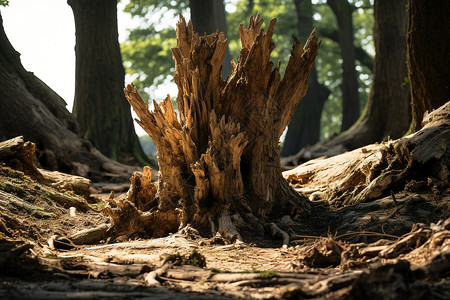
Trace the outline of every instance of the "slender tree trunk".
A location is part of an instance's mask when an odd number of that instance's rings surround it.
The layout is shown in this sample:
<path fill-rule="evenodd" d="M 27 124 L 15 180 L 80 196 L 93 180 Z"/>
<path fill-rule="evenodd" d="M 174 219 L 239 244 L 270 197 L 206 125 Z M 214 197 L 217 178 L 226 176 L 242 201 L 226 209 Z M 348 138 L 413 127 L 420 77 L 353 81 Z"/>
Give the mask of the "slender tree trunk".
<path fill-rule="evenodd" d="M 319 141 L 320 135 L 320 124 L 321 116 L 324 104 L 329 95 L 330 91 L 317 81 L 317 73 L 314 65 L 308 79 L 309 85 L 308 92 L 298 105 L 289 125 L 281 152 L 281 156 L 289 156 L 298 153 L 304 146 L 313 145 Z M 308 38 L 310 31 L 313 27 L 312 15 L 313 13 L 311 0 L 294 0 L 297 16 L 299 37 L 301 41 Z"/>
<path fill-rule="evenodd" d="M 78 121 L 82 137 L 92 142 L 94 146 L 107 156 L 115 160 L 121 160 L 125 161 L 132 156 L 142 162 L 146 162 L 146 157 L 142 150 L 135 132 L 131 114 L 130 107 L 123 94 L 124 78 L 125 74 L 122 62 L 118 39 L 117 16 L 117 0 L 99 0 L 95 1 L 83 0 L 69 0 L 68 3 L 72 8 L 75 20 L 76 36 L 76 62 L 75 93 L 73 112 Z"/>
<path fill-rule="evenodd" d="M 336 17 L 339 29 L 339 36 L 338 40 L 341 51 L 342 61 L 343 59 L 342 67 L 343 71 L 341 89 L 342 93 L 343 105 L 341 131 L 344 131 L 351 127 L 358 119 L 360 111 L 357 74 L 355 62 L 356 58 L 355 49 L 353 41 L 354 35 L 352 13 L 352 8 L 348 2 L 348 0 L 328 0 L 327 3 L 329 5 Z"/>
<path fill-rule="evenodd" d="M 36 156 L 41 167 L 51 170 L 56 170 L 71 174 L 79 175 L 93 179 L 97 179 L 107 172 L 123 179 L 130 176 L 134 170 L 110 160 L 97 151 L 89 142 L 80 138 L 77 134 L 77 124 L 75 119 L 66 108 L 66 102 L 49 87 L 32 73 L 25 70 L 20 61 L 19 53 L 12 47 L 4 31 L 2 18 L 0 14 L 0 136 L 0 140 L 10 139 L 19 136 L 24 136 L 24 140 L 33 142 L 36 146 Z"/>
<path fill-rule="evenodd" d="M 191 20 L 194 27 L 194 31 L 201 35 L 214 33 L 218 30 L 226 35 L 228 30 L 226 20 L 226 14 L 223 0 L 210 0 L 206 1 L 202 0 L 189 0 L 189 3 L 191 15 Z M 231 60 L 232 60 L 228 45 L 227 45 L 224 58 L 222 73 L 224 79 L 231 73 L 232 69 Z"/>
<path fill-rule="evenodd" d="M 177 47 L 172 49 L 175 62 L 174 79 L 178 87 L 177 107 L 181 117 L 176 116 L 169 96 L 160 104 L 154 104 L 155 112 L 149 112 L 147 106 L 134 86 L 128 85 L 126 91 L 127 97 L 140 119 L 138 122 L 153 139 L 158 149 L 160 170 L 157 199 L 154 203 L 152 212 L 143 214 L 134 209 L 130 200 L 113 205 L 105 210 L 114 220 L 116 230 L 120 233 L 144 231 L 152 235 L 163 235 L 189 224 L 205 233 L 218 231 L 228 240 L 242 239 L 236 228 L 249 225 L 253 232 L 270 218 L 276 218 L 286 214 L 296 217 L 309 211 L 308 201 L 293 190 L 281 175 L 279 139 L 295 110 L 296 106 L 308 89 L 307 79 L 320 45 L 314 30 L 304 47 L 295 39 L 284 77 L 280 76 L 279 65 L 275 66 L 270 60 L 270 55 L 275 46 L 272 41 L 275 20 L 271 21 L 266 32 L 261 28 L 263 19 L 251 17 L 248 30 L 241 23 L 240 30 L 242 47 L 239 60 L 225 83 L 221 76 L 221 67 L 226 46 L 224 34 L 216 34 L 200 37 L 194 33 L 192 23 L 187 24 L 181 16 L 177 27 Z M 163 229 L 159 228 L 160 224 L 165 224 Z"/>
<path fill-rule="evenodd" d="M 450 43 L 449 39 L 450 33 L 450 23 L 448 17 L 450 13 L 450 1 L 443 0 L 435 1 L 424 1 L 410 0 L 408 8 L 409 12 L 409 23 L 407 39 L 408 53 L 408 75 L 411 86 L 412 104 L 412 126 L 414 131 L 419 130 L 422 126 L 422 119 L 425 112 L 439 107 L 443 104 L 450 100 L 449 77 L 450 79 Z"/>
<path fill-rule="evenodd" d="M 370 70 L 373 70 L 373 66 L 374 60 L 372 56 L 361 46 L 354 45 L 355 47 L 355 54 L 356 58 L 360 63 L 362 65 L 366 67 Z M 333 30 L 327 29 L 321 29 L 321 35 L 328 38 L 333 41 L 337 43 L 339 42 L 339 33 L 337 29 L 331 29 Z"/>

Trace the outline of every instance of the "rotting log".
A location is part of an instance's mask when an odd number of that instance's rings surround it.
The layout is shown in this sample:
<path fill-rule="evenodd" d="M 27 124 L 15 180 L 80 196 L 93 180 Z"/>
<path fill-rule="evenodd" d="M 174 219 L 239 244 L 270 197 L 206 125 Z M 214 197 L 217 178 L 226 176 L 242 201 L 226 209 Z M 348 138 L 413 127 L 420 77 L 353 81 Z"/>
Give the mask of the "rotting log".
<path fill-rule="evenodd" d="M 320 45 L 314 29 L 304 47 L 300 41 L 294 38 L 294 43 L 284 77 L 280 77 L 280 63 L 274 65 L 270 60 L 270 55 L 275 46 L 272 40 L 276 19 L 271 20 L 266 31 L 262 29 L 263 18 L 250 16 L 249 27 L 239 26 L 242 48 L 238 62 L 233 64 L 233 70 L 224 82 L 222 78 L 222 63 L 227 42 L 222 32 L 200 37 L 194 32 L 191 22 L 187 23 L 181 15 L 177 26 L 177 47 L 172 49 L 175 66 L 174 80 L 178 88 L 177 102 L 178 118 L 169 96 L 160 104 L 154 103 L 154 112 L 148 111 L 148 102 L 144 101 L 134 85 L 128 85 L 124 91 L 128 100 L 139 118 L 137 122 L 152 138 L 158 150 L 160 175 L 157 183 L 142 183 L 149 177 L 142 176 L 139 180 L 141 186 L 146 186 L 149 191 L 157 190 L 153 197 L 145 199 L 149 204 L 143 213 L 136 208 L 143 199 L 127 199 L 119 203 L 111 199 L 104 212 L 112 217 L 117 234 L 130 234 L 137 231 L 144 232 L 151 236 L 163 236 L 189 224 L 203 234 L 208 235 L 218 232 L 230 241 L 242 240 L 241 229 L 261 232 L 271 219 L 287 215 L 297 218 L 309 212 L 308 200 L 293 190 L 281 175 L 279 139 L 290 120 L 298 103 L 306 93 L 308 87 L 307 80 Z M 137 193 L 138 185 L 134 183 L 132 195 Z"/>

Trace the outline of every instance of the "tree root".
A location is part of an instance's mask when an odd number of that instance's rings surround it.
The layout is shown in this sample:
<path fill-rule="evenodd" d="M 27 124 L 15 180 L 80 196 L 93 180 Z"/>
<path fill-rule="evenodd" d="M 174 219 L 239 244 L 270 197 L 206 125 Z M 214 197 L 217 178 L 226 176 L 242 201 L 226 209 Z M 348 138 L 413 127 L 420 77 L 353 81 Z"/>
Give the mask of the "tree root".
<path fill-rule="evenodd" d="M 362 202 L 368 202 L 388 194 L 393 190 L 405 185 L 408 180 L 420 178 L 436 178 L 443 186 L 448 185 L 450 172 L 448 166 L 450 162 L 450 101 L 424 117 L 424 126 L 420 131 L 397 140 L 367 146 L 336 156 L 326 159 L 320 159 L 312 160 L 289 171 L 284 172 L 283 175 L 291 185 L 295 187 L 297 192 L 309 196 L 312 201 L 322 200 L 337 206 L 353 205 Z"/>
<path fill-rule="evenodd" d="M 218 221 L 218 224 L 219 232 L 224 239 L 232 243 L 243 243 L 243 240 L 241 236 L 237 230 L 235 225 L 234 224 L 231 220 L 228 210 L 224 210 L 226 211 L 223 211 Z"/>
<path fill-rule="evenodd" d="M 281 237 L 283 242 L 282 247 L 286 249 L 289 244 L 290 240 L 289 234 L 279 228 L 274 222 L 268 224 L 267 229 L 268 232 L 272 237 L 279 238 Z"/>

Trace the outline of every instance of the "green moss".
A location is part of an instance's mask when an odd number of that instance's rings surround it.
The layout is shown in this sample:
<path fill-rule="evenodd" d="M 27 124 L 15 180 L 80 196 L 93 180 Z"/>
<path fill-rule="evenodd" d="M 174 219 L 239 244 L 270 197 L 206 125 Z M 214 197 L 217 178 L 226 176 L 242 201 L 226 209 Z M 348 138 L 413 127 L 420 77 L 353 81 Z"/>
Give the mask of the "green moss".
<path fill-rule="evenodd" d="M 181 265 L 191 265 L 201 267 L 201 268 L 206 267 L 206 258 L 201 254 L 195 250 L 192 253 L 187 256 L 183 256 L 178 253 L 166 255 L 163 258 L 165 263 L 166 262 L 171 263 L 171 264 L 180 266 Z"/>
<path fill-rule="evenodd" d="M 268 270 L 266 271 L 255 271 L 255 273 L 259 273 L 259 277 L 261 278 L 268 279 L 272 278 L 278 275 L 278 272 L 273 270 Z"/>
<path fill-rule="evenodd" d="M 1 190 L 8 193 L 13 194 L 19 197 L 19 198 L 23 198 L 27 196 L 29 194 L 21 188 L 21 187 L 9 182 L 1 182 L 0 185 L 0 190 Z"/>
<path fill-rule="evenodd" d="M 233 273 L 230 271 L 226 270 L 222 270 L 215 268 L 210 268 L 210 270 L 214 273 L 218 273 L 216 274 L 221 273 Z"/>
<path fill-rule="evenodd" d="M 100 211 L 105 207 L 106 203 L 106 202 L 101 201 L 99 202 L 98 202 L 95 204 L 98 211 Z"/>

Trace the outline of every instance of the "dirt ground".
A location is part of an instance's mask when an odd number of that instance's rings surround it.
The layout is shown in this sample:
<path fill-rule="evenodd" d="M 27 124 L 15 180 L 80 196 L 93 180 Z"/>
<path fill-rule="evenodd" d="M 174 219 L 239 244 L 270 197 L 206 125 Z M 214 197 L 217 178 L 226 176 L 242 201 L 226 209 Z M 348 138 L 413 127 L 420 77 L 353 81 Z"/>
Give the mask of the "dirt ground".
<path fill-rule="evenodd" d="M 273 222 L 290 236 L 290 244 L 283 247 L 282 238 L 256 237 L 242 233 L 246 243 L 228 244 L 219 237 L 201 238 L 194 229 L 186 228 L 168 237 L 156 239 L 145 239 L 125 237 L 114 240 L 106 239 L 95 245 L 75 245 L 67 238 L 78 232 L 110 222 L 101 212 L 103 202 L 108 196 L 107 190 L 115 189 L 117 200 L 125 196 L 128 184 L 96 184 L 91 187 L 91 196 L 85 199 L 61 188 L 44 185 L 18 171 L 2 166 L 0 172 L 0 299 L 232 299 L 360 299 L 364 297 L 372 299 L 450 299 L 450 188 L 435 185 L 433 180 L 409 182 L 403 190 L 370 202 L 342 208 L 336 208 L 320 203 L 313 204 L 312 214 L 296 221 L 287 216 Z M 67 205 L 54 199 L 70 199 L 80 200 Z M 71 215 L 69 206 L 77 206 L 76 213 Z"/>

